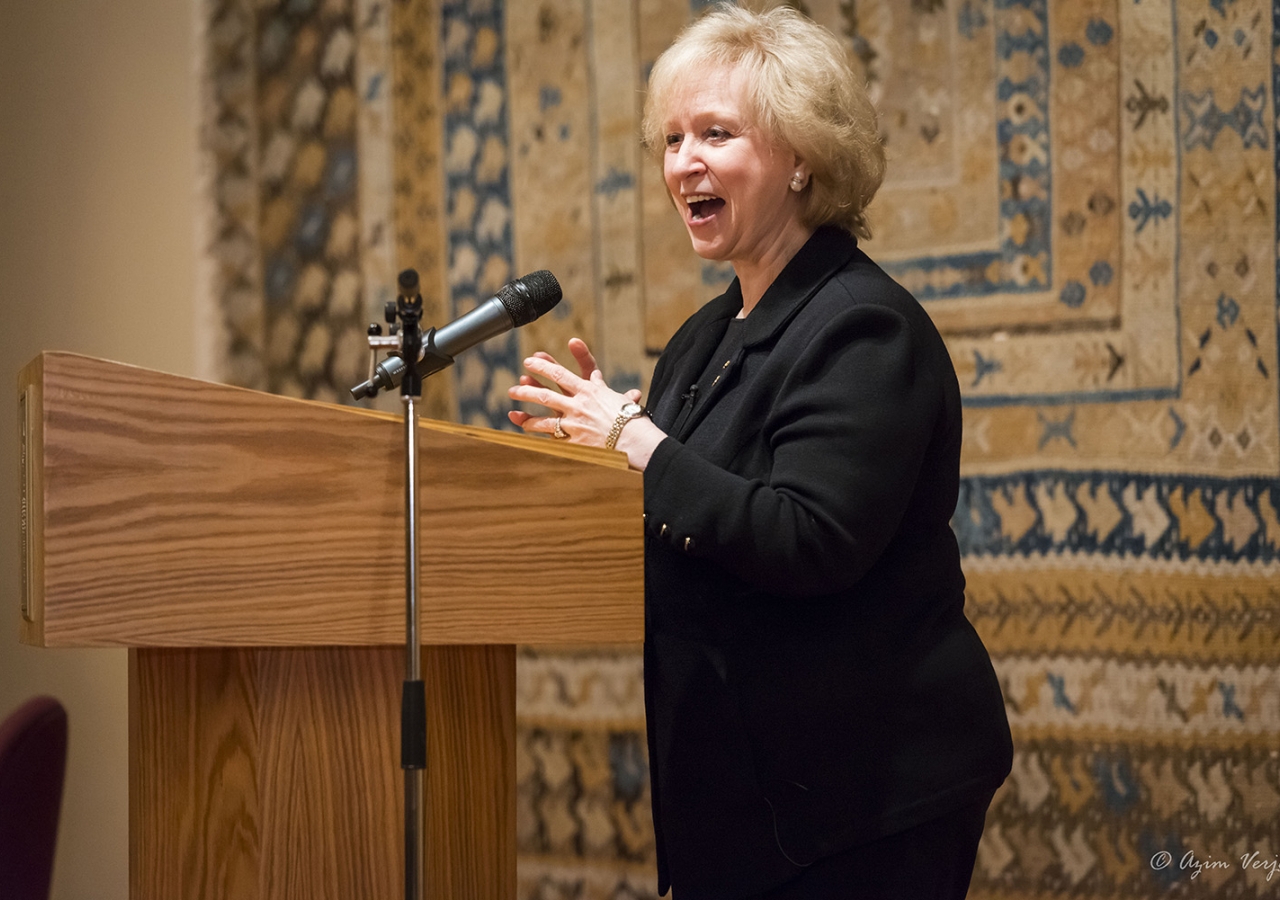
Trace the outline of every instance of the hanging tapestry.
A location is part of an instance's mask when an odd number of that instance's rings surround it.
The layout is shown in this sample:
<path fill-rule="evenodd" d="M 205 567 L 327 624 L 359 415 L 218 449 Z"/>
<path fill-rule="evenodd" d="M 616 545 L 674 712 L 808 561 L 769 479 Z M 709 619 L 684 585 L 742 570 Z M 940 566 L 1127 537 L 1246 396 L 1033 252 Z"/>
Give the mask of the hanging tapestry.
<path fill-rule="evenodd" d="M 1245 0 L 813 0 L 795 4 L 843 38 L 873 91 L 890 157 L 889 177 L 873 207 L 870 252 L 924 303 L 950 345 L 966 401 L 962 495 L 953 522 L 965 556 L 969 615 L 993 654 L 1015 736 L 1015 769 L 991 806 L 970 896 L 981 898 L 1271 897 L 1280 891 L 1280 401 L 1277 385 L 1277 91 L 1280 86 L 1280 3 Z M 661 345 L 688 313 L 722 289 L 732 272 L 696 258 L 637 139 L 645 71 L 682 25 L 708 4 L 695 0 L 206 0 L 204 145 L 209 205 L 208 272 L 221 381 L 342 403 L 369 363 L 363 332 L 393 293 L 399 267 L 421 272 L 428 323 L 445 323 L 528 270 L 552 269 L 566 297 L 546 318 L 472 350 L 426 386 L 428 415 L 501 428 L 522 356 L 584 336 L 616 389 L 645 388 Z M 635 647 L 521 648 L 518 665 L 518 835 L 520 899 L 653 897 L 655 888 L 639 651 Z"/>

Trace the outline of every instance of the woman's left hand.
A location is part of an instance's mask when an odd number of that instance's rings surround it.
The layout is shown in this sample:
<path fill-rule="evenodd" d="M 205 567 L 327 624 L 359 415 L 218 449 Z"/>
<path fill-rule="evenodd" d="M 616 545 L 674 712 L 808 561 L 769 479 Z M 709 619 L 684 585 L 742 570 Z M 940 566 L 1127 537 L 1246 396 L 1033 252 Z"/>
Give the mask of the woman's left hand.
<path fill-rule="evenodd" d="M 582 340 L 573 337 L 568 345 L 581 373 L 576 375 L 545 352 L 538 352 L 523 362 L 532 375 L 524 375 L 507 391 L 513 400 L 543 405 L 552 411 L 552 415 L 537 416 L 518 410 L 508 412 L 509 420 L 527 432 L 556 436 L 557 431 L 572 443 L 603 448 L 623 405 L 628 402 L 639 402 L 641 392 L 635 389 L 621 394 L 608 387 L 590 350 Z M 643 469 L 652 451 L 665 435 L 645 416 L 627 423 L 616 447 L 626 453 L 633 468 Z M 533 375 L 555 384 L 559 391 L 553 390 Z"/>

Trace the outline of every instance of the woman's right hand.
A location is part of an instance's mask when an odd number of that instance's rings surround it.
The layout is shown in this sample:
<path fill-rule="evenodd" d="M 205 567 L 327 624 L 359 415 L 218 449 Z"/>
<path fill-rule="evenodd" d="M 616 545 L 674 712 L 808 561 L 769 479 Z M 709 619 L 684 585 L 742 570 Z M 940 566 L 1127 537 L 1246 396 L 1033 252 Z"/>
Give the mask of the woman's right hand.
<path fill-rule="evenodd" d="M 524 361 L 531 374 L 520 376 L 518 384 L 510 388 L 508 394 L 513 400 L 538 404 L 548 408 L 553 415 L 536 416 L 520 410 L 509 411 L 509 419 L 526 432 L 546 434 L 583 445 L 603 447 L 624 404 L 639 401 L 641 393 L 638 389 L 620 393 L 612 390 L 605 382 L 592 353 L 582 340 L 574 338 L 569 341 L 569 348 L 578 365 L 581 374 L 575 374 L 557 362 L 551 355 L 540 351 Z M 654 449 L 666 435 L 645 415 L 627 423 L 618 438 L 615 448 L 626 453 L 631 467 L 643 471 Z M 539 376 L 555 385 L 555 391 L 533 376 Z"/>

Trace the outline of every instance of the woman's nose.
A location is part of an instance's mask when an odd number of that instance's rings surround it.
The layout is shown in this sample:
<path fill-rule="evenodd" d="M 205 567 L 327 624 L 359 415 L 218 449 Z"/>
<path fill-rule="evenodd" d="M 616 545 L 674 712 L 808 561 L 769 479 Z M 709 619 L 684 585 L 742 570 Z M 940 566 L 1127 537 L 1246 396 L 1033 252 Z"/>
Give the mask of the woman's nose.
<path fill-rule="evenodd" d="M 685 139 L 675 151 L 672 166 L 673 171 L 683 177 L 692 174 L 698 174 L 705 169 L 705 164 L 696 141 Z"/>

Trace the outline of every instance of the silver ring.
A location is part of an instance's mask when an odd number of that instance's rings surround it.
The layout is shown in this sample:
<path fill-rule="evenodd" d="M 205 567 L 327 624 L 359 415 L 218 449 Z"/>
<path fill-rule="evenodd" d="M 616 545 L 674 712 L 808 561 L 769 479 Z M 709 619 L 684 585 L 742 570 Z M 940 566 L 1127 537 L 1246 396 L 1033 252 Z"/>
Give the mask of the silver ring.
<path fill-rule="evenodd" d="M 570 436 L 562 429 L 561 422 L 561 417 L 557 417 L 555 420 L 555 427 L 553 433 L 553 437 L 557 439 L 566 439 Z"/>

